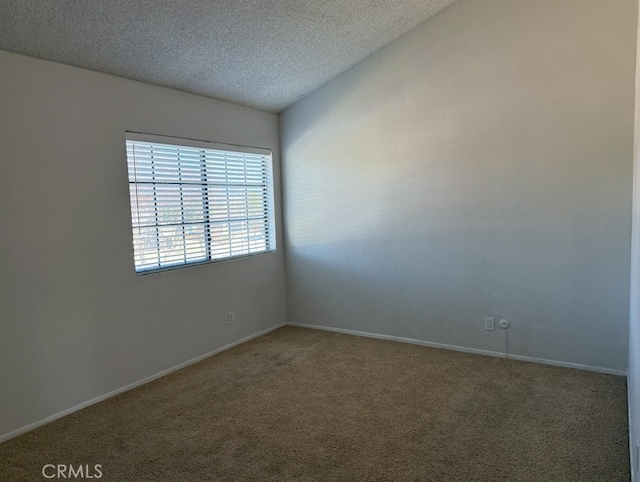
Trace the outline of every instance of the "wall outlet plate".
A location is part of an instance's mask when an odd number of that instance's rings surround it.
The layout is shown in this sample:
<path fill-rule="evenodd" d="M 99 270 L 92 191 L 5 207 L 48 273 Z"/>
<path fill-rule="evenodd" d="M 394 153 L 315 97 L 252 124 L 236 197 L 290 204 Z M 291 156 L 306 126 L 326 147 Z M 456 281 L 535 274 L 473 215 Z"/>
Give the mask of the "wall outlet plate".
<path fill-rule="evenodd" d="M 494 331 L 495 327 L 495 321 L 493 317 L 485 317 L 485 330 L 490 331 Z"/>
<path fill-rule="evenodd" d="M 235 322 L 235 314 L 232 310 L 231 312 L 228 312 L 228 325 L 233 325 Z"/>

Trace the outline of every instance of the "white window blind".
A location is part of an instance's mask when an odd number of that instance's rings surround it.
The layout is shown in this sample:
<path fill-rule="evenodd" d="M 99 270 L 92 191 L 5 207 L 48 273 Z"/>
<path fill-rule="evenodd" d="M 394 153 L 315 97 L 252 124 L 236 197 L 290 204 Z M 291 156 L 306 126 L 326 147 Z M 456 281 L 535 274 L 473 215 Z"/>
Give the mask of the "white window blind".
<path fill-rule="evenodd" d="M 139 272 L 252 255 L 276 250 L 273 203 L 271 152 L 263 149 L 234 147 L 203 142 L 128 133 L 126 142 L 133 235 L 135 270 Z"/>

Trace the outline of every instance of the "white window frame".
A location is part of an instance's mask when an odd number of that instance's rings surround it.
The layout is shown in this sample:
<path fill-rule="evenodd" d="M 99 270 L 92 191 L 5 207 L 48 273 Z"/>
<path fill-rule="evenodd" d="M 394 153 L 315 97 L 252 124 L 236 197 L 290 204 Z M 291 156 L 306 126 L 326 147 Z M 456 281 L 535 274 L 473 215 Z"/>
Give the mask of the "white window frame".
<path fill-rule="evenodd" d="M 126 143 L 135 270 L 138 275 L 271 253 L 276 250 L 276 232 L 274 206 L 272 152 L 266 149 L 131 132 L 126 131 Z"/>

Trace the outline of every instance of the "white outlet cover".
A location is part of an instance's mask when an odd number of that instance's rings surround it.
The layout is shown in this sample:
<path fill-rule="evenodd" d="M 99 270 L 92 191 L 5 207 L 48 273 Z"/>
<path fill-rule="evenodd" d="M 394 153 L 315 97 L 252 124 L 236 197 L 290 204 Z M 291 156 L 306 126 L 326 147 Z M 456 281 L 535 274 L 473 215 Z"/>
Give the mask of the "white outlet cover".
<path fill-rule="evenodd" d="M 490 331 L 494 331 L 494 318 L 492 317 L 485 317 L 485 330 Z"/>

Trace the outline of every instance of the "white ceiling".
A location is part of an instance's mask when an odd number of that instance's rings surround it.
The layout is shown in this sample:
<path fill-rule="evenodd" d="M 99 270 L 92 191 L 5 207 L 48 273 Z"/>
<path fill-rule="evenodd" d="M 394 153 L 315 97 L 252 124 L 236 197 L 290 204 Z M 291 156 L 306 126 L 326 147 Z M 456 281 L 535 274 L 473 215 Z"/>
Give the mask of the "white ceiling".
<path fill-rule="evenodd" d="M 458 0 L 128 0 L 0 0 L 0 49 L 238 103 L 274 112 L 278 112 Z"/>

